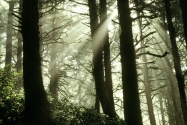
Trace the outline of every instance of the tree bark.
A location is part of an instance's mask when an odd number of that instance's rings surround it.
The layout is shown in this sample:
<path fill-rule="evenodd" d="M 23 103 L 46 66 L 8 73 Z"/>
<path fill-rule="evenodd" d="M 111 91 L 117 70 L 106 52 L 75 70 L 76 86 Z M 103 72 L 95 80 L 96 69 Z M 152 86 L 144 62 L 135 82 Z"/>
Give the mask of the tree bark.
<path fill-rule="evenodd" d="M 135 53 L 133 41 L 132 28 L 132 21 L 130 16 L 129 1 L 127 0 L 118 0 L 118 7 L 119 19 L 119 23 L 121 28 L 120 41 L 120 50 L 122 69 L 122 81 L 123 89 L 124 109 L 124 113 L 125 119 L 128 125 L 143 125 L 142 120 L 141 112 L 140 107 L 140 102 L 138 88 L 137 73 L 136 68 Z"/>
<path fill-rule="evenodd" d="M 168 93 L 166 99 L 167 97 L 166 105 L 167 103 L 166 108 L 167 108 L 168 120 L 169 125 L 177 125 L 179 124 L 176 124 L 176 120 L 175 115 L 173 110 L 174 110 L 172 102 L 170 97 L 171 93 L 170 95 L 170 89 L 168 89 Z"/>
<path fill-rule="evenodd" d="M 179 0 L 182 13 L 183 21 L 184 35 L 186 43 L 186 50 L 187 48 L 187 6 L 186 8 L 187 4 L 187 1 L 185 0 Z"/>
<path fill-rule="evenodd" d="M 100 102 L 98 96 L 99 95 L 96 95 L 95 102 L 95 108 L 98 113 L 100 113 Z M 96 94 L 97 94 L 97 93 L 96 92 Z"/>
<path fill-rule="evenodd" d="M 172 49 L 173 58 L 174 66 L 176 77 L 178 84 L 179 93 L 180 97 L 180 100 L 182 111 L 184 122 L 185 125 L 187 125 L 187 110 L 186 99 L 185 88 L 184 81 L 184 77 L 181 70 L 180 57 L 178 52 L 178 48 L 176 42 L 176 34 L 175 29 L 172 22 L 172 17 L 170 7 L 170 0 L 164 0 L 165 4 L 166 14 L 166 16 L 168 27 L 170 38 Z"/>
<path fill-rule="evenodd" d="M 177 125 L 181 124 L 179 125 L 183 125 L 183 121 L 181 117 L 182 117 L 182 113 L 180 112 L 181 108 L 181 106 L 179 104 L 178 98 L 179 98 L 178 96 L 179 94 L 176 83 L 176 81 L 177 83 L 176 78 L 175 79 L 172 71 L 172 66 L 169 60 L 171 60 L 167 57 L 165 57 L 165 59 L 163 63 L 163 70 L 167 71 L 167 77 L 169 84 L 168 93 L 170 94 L 168 94 L 170 97 L 168 101 L 169 104 L 167 105 L 171 105 L 171 104 L 173 105 L 169 107 L 173 107 L 173 112 L 171 111 L 168 112 L 173 114 L 170 116 L 173 116 L 172 120 L 174 120 L 174 121 Z M 159 45 L 159 47 L 162 53 L 163 52 L 165 51 L 163 49 L 162 46 Z"/>
<path fill-rule="evenodd" d="M 96 91 L 96 95 L 98 95 L 99 100 L 101 104 L 103 111 L 105 114 L 112 118 L 115 118 L 116 114 L 112 109 L 111 111 L 111 105 L 112 105 L 109 99 L 107 90 L 106 89 L 106 85 L 104 83 L 104 74 L 102 56 L 102 50 L 103 52 L 102 44 L 99 40 L 98 42 L 95 36 L 94 38 L 94 34 L 95 34 L 97 30 L 99 25 L 98 24 L 98 18 L 97 11 L 96 0 L 88 0 L 89 11 L 90 17 L 91 35 L 92 39 L 93 51 L 93 74 L 95 82 Z"/>
<path fill-rule="evenodd" d="M 160 91 L 158 96 L 159 96 L 160 109 L 161 113 L 161 116 L 162 120 L 161 118 L 162 124 L 163 125 L 167 124 L 165 122 L 165 118 L 164 107 L 162 93 L 163 95 L 162 91 Z"/>
<path fill-rule="evenodd" d="M 170 93 L 171 101 L 167 101 L 174 106 L 172 106 L 173 108 L 173 110 L 174 114 L 173 112 L 174 119 L 171 120 L 174 120 L 177 125 L 183 125 L 183 119 L 182 115 L 180 102 L 179 91 L 176 78 L 174 75 L 172 67 L 172 62 L 170 62 L 171 58 L 170 59 L 167 55 L 164 59 L 163 63 L 160 65 L 164 66 L 162 68 L 165 72 L 166 70 L 167 77 L 169 84 L 169 89 L 168 89 Z M 164 28 L 162 33 L 159 34 L 163 41 L 165 41 L 166 46 L 168 46 L 168 42 L 170 42 L 169 38 L 167 36 L 167 32 L 166 28 Z M 171 48 L 166 48 L 163 46 L 159 44 L 157 45 L 162 53 L 166 50 L 164 49 L 169 49 Z M 161 31 L 161 28 L 160 29 Z M 173 103 L 170 103 L 171 102 Z"/>
<path fill-rule="evenodd" d="M 113 94 L 113 89 L 112 76 L 111 69 L 110 52 L 110 45 L 109 41 L 108 26 L 108 22 L 106 22 L 107 20 L 107 4 L 106 0 L 100 0 L 100 25 L 105 25 L 101 27 L 105 29 L 101 29 L 104 31 L 106 31 L 106 34 L 101 34 L 102 36 L 103 42 L 104 40 L 103 44 L 104 58 L 104 64 L 105 70 L 104 68 L 105 74 L 105 80 L 106 88 L 108 93 L 109 99 L 112 105 L 111 104 L 111 109 L 115 111 L 114 101 Z"/>
<path fill-rule="evenodd" d="M 54 99 L 58 99 L 58 74 L 57 63 L 57 59 L 56 61 L 57 57 L 57 48 L 55 43 L 52 43 L 51 50 L 51 57 L 50 61 L 51 59 L 50 63 L 51 67 L 50 65 L 50 77 L 51 75 L 50 79 L 50 83 L 49 88 L 50 92 L 52 95 Z"/>
<path fill-rule="evenodd" d="M 39 28 L 38 24 L 39 20 L 38 7 L 38 0 L 23 0 L 22 22 L 22 26 L 23 46 L 23 75 L 24 83 L 25 103 L 25 113 L 24 124 L 27 125 L 52 125 L 50 113 L 49 103 L 47 99 L 46 93 L 44 89 L 41 71 L 41 60 L 39 48 L 40 48 L 39 39 Z"/>
<path fill-rule="evenodd" d="M 54 31 L 53 31 L 52 35 L 52 37 L 54 40 L 55 41 L 51 43 L 51 48 L 50 63 L 50 83 L 49 88 L 50 92 L 55 100 L 59 99 L 58 98 L 58 76 L 57 61 L 57 44 L 55 43 L 56 35 L 55 36 L 56 32 Z M 56 29 L 55 28 L 56 16 L 55 7 L 54 9 L 53 12 L 54 10 L 53 16 L 54 14 L 52 25 L 53 30 L 54 30 Z M 56 5 L 56 0 L 55 3 Z"/>
<path fill-rule="evenodd" d="M 150 87 L 151 89 L 150 84 L 148 70 L 149 70 L 147 66 L 147 59 L 146 54 L 143 54 L 142 57 L 142 62 L 144 63 L 143 66 L 143 75 L 145 90 L 146 93 L 145 93 L 147 101 L 148 112 L 149 116 L 150 124 L 152 125 L 156 125 L 156 121 L 155 118 L 153 105 L 152 101 Z M 143 38 L 142 31 L 142 19 L 138 19 L 140 20 L 137 22 L 139 22 L 140 38 L 141 41 L 142 53 L 145 53 L 146 52 L 145 47 L 146 45 L 144 44 L 145 42 Z M 140 14 L 141 13 L 137 12 L 137 15 L 140 16 Z"/>
<path fill-rule="evenodd" d="M 14 7 L 14 3 L 15 2 L 11 1 L 10 0 L 9 5 L 8 19 L 7 26 L 7 33 L 6 48 L 5 63 L 5 67 L 9 66 L 7 67 L 10 67 L 7 69 L 10 69 L 12 58 L 12 42 L 13 28 L 13 14 L 12 14 Z"/>
<path fill-rule="evenodd" d="M 142 57 L 142 61 L 146 64 L 143 64 L 143 68 L 144 80 L 145 89 L 146 93 L 146 97 L 147 101 L 148 111 L 150 122 L 151 125 L 156 125 L 156 122 L 154 113 L 153 109 L 154 110 L 151 96 L 150 85 L 148 73 L 147 60 L 146 55 L 143 55 Z M 142 51 L 144 54 L 145 50 L 145 49 L 143 49 Z"/>
<path fill-rule="evenodd" d="M 17 48 L 17 60 L 16 67 L 18 72 L 20 72 L 22 69 L 22 50 L 23 52 L 22 47 L 23 49 L 22 44 L 22 37 L 20 32 L 18 32 L 17 35 L 18 39 Z M 20 0 L 19 3 L 19 13 L 23 12 L 22 11 L 22 2 L 24 1 Z M 21 24 L 18 25 L 21 26 Z"/>

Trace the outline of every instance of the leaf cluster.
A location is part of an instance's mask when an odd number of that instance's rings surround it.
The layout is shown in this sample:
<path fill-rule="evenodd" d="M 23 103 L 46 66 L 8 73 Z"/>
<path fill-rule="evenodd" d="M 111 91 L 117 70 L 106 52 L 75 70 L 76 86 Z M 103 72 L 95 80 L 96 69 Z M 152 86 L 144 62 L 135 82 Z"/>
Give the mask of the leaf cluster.
<path fill-rule="evenodd" d="M 112 119 L 105 115 L 101 113 L 99 113 L 94 109 L 93 108 L 79 107 L 72 103 L 67 100 L 69 99 L 62 99 L 64 100 L 54 102 L 50 105 L 52 105 L 52 111 L 53 121 L 55 125 L 125 125 L 125 122 L 121 119 Z"/>
<path fill-rule="evenodd" d="M 0 124 L 3 125 L 21 125 L 23 122 L 23 103 L 24 103 L 23 98 L 23 92 L 21 92 L 18 88 L 17 90 L 16 84 L 18 80 L 21 76 L 19 73 L 13 72 L 9 72 L 3 69 L 0 69 L 0 105 Z"/>

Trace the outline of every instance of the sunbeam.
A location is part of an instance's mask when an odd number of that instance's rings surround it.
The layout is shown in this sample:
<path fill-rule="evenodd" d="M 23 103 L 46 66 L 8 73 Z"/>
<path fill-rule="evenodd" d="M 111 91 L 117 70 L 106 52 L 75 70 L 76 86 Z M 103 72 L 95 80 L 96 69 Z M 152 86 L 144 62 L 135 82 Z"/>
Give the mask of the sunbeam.
<path fill-rule="evenodd" d="M 110 25 L 108 25 L 112 20 L 112 18 L 113 20 L 115 16 L 116 18 L 117 13 L 117 9 L 113 10 L 113 11 L 109 16 L 106 20 L 105 18 L 105 22 L 104 20 L 103 23 L 99 25 L 99 27 L 95 32 L 92 37 L 93 45 L 93 50 L 94 52 L 98 52 L 98 50 L 99 46 L 103 45 L 103 44 L 105 40 L 103 39 L 106 35 L 108 32 L 108 26 Z"/>

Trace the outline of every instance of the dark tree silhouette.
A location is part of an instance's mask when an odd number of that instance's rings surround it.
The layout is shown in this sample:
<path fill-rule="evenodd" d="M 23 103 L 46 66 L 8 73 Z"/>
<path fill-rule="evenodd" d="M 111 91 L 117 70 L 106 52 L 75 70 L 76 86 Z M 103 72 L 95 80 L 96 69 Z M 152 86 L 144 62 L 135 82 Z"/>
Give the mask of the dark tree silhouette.
<path fill-rule="evenodd" d="M 106 87 L 108 94 L 110 102 L 111 100 L 112 106 L 111 104 L 111 109 L 115 111 L 114 101 L 113 94 L 113 89 L 112 76 L 111 69 L 110 52 L 110 48 L 109 37 L 108 30 L 107 13 L 107 4 L 106 0 L 100 0 L 100 9 L 99 7 L 100 13 L 100 25 L 102 25 L 102 31 L 104 31 L 104 32 L 101 36 L 103 40 L 103 44 L 104 58 L 104 64 L 105 70 L 104 68 L 105 74 L 105 81 Z"/>
<path fill-rule="evenodd" d="M 187 1 L 185 0 L 179 0 L 182 13 L 183 21 L 184 33 L 186 44 L 186 50 L 187 48 L 187 6 L 186 8 L 187 4 Z"/>
<path fill-rule="evenodd" d="M 38 5 L 38 0 L 23 0 L 22 22 L 22 27 L 23 45 L 23 76 L 24 82 L 25 102 L 25 119 L 24 124 L 27 125 L 51 125 L 51 119 L 49 105 L 47 98 L 46 93 L 44 89 L 41 71 L 41 60 L 39 50 L 40 47 L 39 42 L 39 28 L 38 24 L 39 20 Z"/>
<path fill-rule="evenodd" d="M 88 2 L 90 18 L 91 33 L 93 44 L 93 74 L 95 82 L 96 91 L 96 95 L 98 96 L 100 102 L 104 113 L 110 117 L 114 118 L 116 115 L 115 111 L 111 109 L 111 105 L 112 105 L 110 101 L 108 96 L 108 92 L 106 90 L 106 85 L 104 83 L 104 73 L 102 59 L 103 58 L 102 55 L 103 48 L 102 47 L 102 43 L 97 44 L 98 42 L 94 36 L 97 30 L 99 25 L 98 24 L 98 18 L 97 11 L 96 0 L 88 0 Z"/>
<path fill-rule="evenodd" d="M 22 47 L 23 49 L 22 44 L 22 37 L 20 32 L 18 32 L 17 35 L 18 40 L 17 45 L 17 58 L 16 67 L 18 72 L 21 71 L 22 67 L 22 50 L 23 52 Z M 19 3 L 19 13 L 21 13 L 22 9 L 22 0 L 20 0 Z M 19 26 L 21 25 L 20 23 Z"/>
<path fill-rule="evenodd" d="M 176 77 L 178 83 L 178 87 L 180 96 L 180 100 L 182 111 L 184 122 L 185 125 L 187 125 L 187 110 L 186 99 L 185 88 L 184 81 L 184 77 L 181 70 L 181 64 L 180 59 L 179 52 L 176 41 L 176 33 L 175 29 L 173 25 L 172 18 L 172 16 L 170 8 L 170 0 L 164 0 L 166 12 L 166 16 L 168 27 L 170 39 L 171 43 L 172 51 L 174 66 Z"/>
<path fill-rule="evenodd" d="M 99 24 L 98 23 L 98 18 L 97 11 L 96 2 L 97 1 L 93 0 L 94 1 L 88 0 L 88 4 L 90 17 L 90 22 L 91 34 L 93 38 L 95 32 L 96 32 L 97 29 Z M 98 112 L 99 112 L 100 108 L 99 106 L 100 104 L 99 98 L 99 94 L 97 90 L 97 87 L 96 88 L 96 98 L 95 107 Z M 103 66 L 100 66 L 101 68 L 98 72 L 100 71 L 100 74 L 97 75 L 101 75 L 97 77 L 101 80 L 99 81 L 97 81 L 103 84 L 104 82 L 103 78 L 104 79 L 103 73 L 102 69 L 103 71 Z M 97 86 L 97 84 L 95 79 L 97 79 L 96 66 L 95 67 L 96 63 L 94 66 L 94 56 L 93 59 L 93 74 L 95 82 L 95 86 Z M 100 63 L 102 63 L 102 55 L 99 56 L 101 56 Z M 94 54 L 94 50 L 93 48 L 93 52 Z M 92 41 L 94 41 L 93 39 Z M 94 44 L 93 42 L 92 44 Z"/>
<path fill-rule="evenodd" d="M 129 1 L 127 0 L 118 0 L 118 7 L 119 19 L 119 23 L 121 28 L 120 41 L 120 52 L 121 56 L 122 72 L 122 79 L 123 91 L 124 105 L 124 109 L 125 121 L 126 119 L 128 125 L 143 125 L 142 123 L 142 119 L 140 107 L 140 102 L 138 89 L 137 74 L 136 68 L 135 53 L 133 42 L 132 27 L 132 21 L 130 17 Z"/>

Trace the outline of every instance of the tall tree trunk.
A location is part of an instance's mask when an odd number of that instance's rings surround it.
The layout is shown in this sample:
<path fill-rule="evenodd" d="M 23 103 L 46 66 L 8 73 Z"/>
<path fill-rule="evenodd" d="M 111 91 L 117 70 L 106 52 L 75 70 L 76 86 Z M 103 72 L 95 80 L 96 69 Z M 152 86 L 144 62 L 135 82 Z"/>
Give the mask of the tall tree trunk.
<path fill-rule="evenodd" d="M 97 94 L 96 92 L 95 104 L 95 108 L 98 113 L 100 113 L 100 102 Z"/>
<path fill-rule="evenodd" d="M 50 113 L 49 103 L 47 99 L 46 93 L 44 89 L 41 71 L 41 59 L 39 51 L 40 46 L 39 41 L 39 28 L 38 24 L 39 20 L 38 7 L 38 0 L 23 0 L 22 22 L 22 26 L 23 46 L 23 76 L 24 82 L 25 102 L 25 119 L 24 124 L 27 125 L 52 125 Z"/>
<path fill-rule="evenodd" d="M 169 58 L 167 55 L 164 59 L 164 60 L 162 64 L 163 67 L 162 68 L 165 72 L 166 70 L 167 77 L 169 84 L 169 88 L 171 99 L 171 100 L 173 107 L 174 111 L 173 115 L 175 119 L 174 119 L 177 125 L 183 125 L 183 119 L 181 109 L 180 101 L 179 90 L 177 86 L 178 86 L 176 78 L 174 75 L 172 67 L 172 62 L 169 61 L 173 58 Z M 165 43 L 165 44 L 167 47 L 170 41 L 168 37 L 166 28 L 163 28 L 163 32 L 160 34 L 159 34 L 161 38 L 162 38 Z M 169 49 L 171 48 L 166 48 L 163 46 L 159 44 L 157 45 L 163 54 L 165 49 Z M 163 27 L 168 27 L 166 26 L 165 26 Z M 161 31 L 161 28 L 160 29 Z"/>
<path fill-rule="evenodd" d="M 124 115 L 128 125 L 143 125 L 142 120 L 140 105 L 140 102 L 138 88 L 137 73 L 136 68 L 135 53 L 133 41 L 132 28 L 132 21 L 130 16 L 129 1 L 127 0 L 118 0 L 118 7 L 119 19 L 119 23 L 121 28 L 120 41 L 120 52 L 121 56 L 122 72 L 122 81 L 123 89 L 124 109 Z"/>
<path fill-rule="evenodd" d="M 17 60 L 16 67 L 18 72 L 20 72 L 22 68 L 22 37 L 20 32 L 17 33 L 18 37 L 17 35 L 18 39 L 17 48 Z M 22 9 L 22 2 L 24 1 L 20 0 L 19 3 L 19 13 L 21 13 Z M 18 25 L 21 26 L 21 24 Z"/>
<path fill-rule="evenodd" d="M 173 116 L 172 119 L 172 121 L 176 123 L 176 125 L 183 125 L 182 115 L 180 111 L 181 108 L 178 108 L 181 106 L 177 103 L 179 103 L 177 99 L 178 90 L 177 92 L 176 88 L 176 84 L 175 81 L 177 81 L 173 78 L 173 74 L 171 68 L 173 67 L 170 67 L 168 63 L 170 63 L 167 57 L 165 57 L 166 59 L 166 63 L 168 64 L 165 64 L 165 67 L 169 66 L 170 68 L 168 74 L 167 79 L 169 79 L 168 83 L 169 82 L 168 94 L 169 92 L 168 96 L 171 97 L 167 99 L 169 99 L 168 102 L 169 104 L 167 105 L 173 105 L 169 107 L 173 107 L 173 111 L 171 110 L 168 112 L 173 114 L 170 115 Z M 165 70 L 168 71 L 167 67 Z"/>
<path fill-rule="evenodd" d="M 12 42 L 13 28 L 13 14 L 12 14 L 14 7 L 14 3 L 15 2 L 11 1 L 10 0 L 9 5 L 8 19 L 7 26 L 7 33 L 6 48 L 5 62 L 5 66 L 11 66 L 12 56 Z"/>
<path fill-rule="evenodd" d="M 170 89 L 168 89 L 168 92 L 166 98 L 167 96 L 167 100 L 166 104 L 168 105 L 166 105 L 168 117 L 169 123 L 169 125 L 180 125 L 178 124 L 177 123 L 174 112 L 173 110 L 174 110 L 172 102 L 170 97 L 171 93 L 170 95 Z"/>
<path fill-rule="evenodd" d="M 143 54 L 142 57 L 142 62 L 144 63 L 143 66 L 143 76 L 146 95 L 147 102 L 148 112 L 149 117 L 150 121 L 150 124 L 152 125 L 156 125 L 156 121 L 155 118 L 153 105 L 152 101 L 150 87 L 151 89 L 150 84 L 148 70 L 149 70 L 147 66 L 147 58 L 145 54 Z M 142 53 L 145 53 L 146 52 L 145 47 L 146 49 L 144 42 L 145 44 L 144 38 L 143 40 L 142 29 L 142 19 L 139 19 L 138 23 L 139 22 L 140 37 L 142 50 Z M 140 16 L 140 14 L 141 13 L 137 12 L 137 15 Z"/>
<path fill-rule="evenodd" d="M 51 59 L 50 63 L 51 67 L 50 65 L 50 77 L 51 75 L 50 79 L 50 83 L 49 88 L 50 92 L 52 95 L 54 99 L 58 99 L 58 74 L 57 63 L 57 59 L 56 61 L 57 57 L 57 47 L 55 43 L 52 43 L 51 48 L 51 56 L 50 61 Z"/>
<path fill-rule="evenodd" d="M 50 83 L 49 88 L 50 92 L 55 100 L 59 99 L 58 98 L 58 76 L 57 61 L 57 44 L 55 43 L 56 41 L 55 42 L 56 38 L 55 26 L 56 18 L 56 11 L 54 7 L 53 13 L 54 11 L 53 15 L 54 15 L 52 23 L 53 33 L 52 32 L 52 37 L 54 40 L 55 41 L 51 43 L 51 48 L 50 63 L 50 75 L 51 75 L 50 79 Z M 56 0 L 55 3 L 56 5 Z"/>
<path fill-rule="evenodd" d="M 187 1 L 185 0 L 179 0 L 182 13 L 183 21 L 184 35 L 186 43 L 186 50 L 187 48 L 187 6 L 186 8 L 187 4 Z"/>
<path fill-rule="evenodd" d="M 92 39 L 92 46 L 95 47 L 93 46 L 94 44 L 93 42 L 95 42 L 94 39 L 94 33 L 95 33 L 97 29 L 99 24 L 98 23 L 98 18 L 97 11 L 96 2 L 97 1 L 93 0 L 94 1 L 88 0 L 88 4 L 90 17 L 90 25 L 91 33 L 91 37 L 93 37 Z M 95 64 L 96 65 L 95 63 L 94 65 L 94 58 L 96 58 L 94 54 L 93 60 L 93 75 L 95 82 L 96 92 L 95 105 L 95 109 L 99 112 L 100 112 L 99 105 L 99 100 L 100 100 L 98 91 L 97 90 L 97 84 L 95 79 L 96 79 L 95 75 L 97 75 L 96 72 L 94 72 L 94 70 L 96 70 Z M 103 78 L 99 78 L 101 79 L 101 84 L 105 83 L 104 82 Z M 104 77 L 102 72 L 101 74 L 100 72 L 101 76 L 99 77 Z M 95 53 L 94 50 L 93 48 L 93 53 Z"/>
<path fill-rule="evenodd" d="M 169 89 L 168 89 L 170 93 L 169 94 L 170 98 L 171 97 L 169 102 L 173 102 L 170 104 L 174 105 L 171 107 L 173 107 L 173 111 L 174 113 L 172 115 L 174 116 L 174 120 L 177 125 L 183 125 L 183 121 L 182 114 L 180 111 L 181 111 L 181 107 L 179 103 L 179 91 L 178 91 L 176 78 L 174 76 L 172 69 L 172 67 L 169 57 L 166 56 L 164 59 L 164 62 L 161 64 L 163 65 L 162 69 L 166 71 L 167 75 L 167 78 L 169 81 L 168 80 L 169 84 Z M 159 45 L 158 46 L 162 53 L 164 53 L 164 51 L 163 46 Z M 166 41 L 168 40 L 166 39 L 165 39 Z M 171 113 L 171 111 L 169 112 Z"/>
<path fill-rule="evenodd" d="M 110 52 L 110 48 L 109 37 L 108 30 L 107 13 L 107 4 L 106 0 L 100 0 L 100 25 L 104 25 L 101 27 L 105 29 L 101 29 L 107 33 L 101 34 L 103 38 L 102 37 L 103 41 L 103 44 L 104 56 L 105 76 L 105 80 L 106 88 L 108 92 L 109 100 L 111 101 L 112 105 L 111 109 L 115 111 L 114 101 L 113 94 L 113 89 L 112 76 L 111 69 Z"/>
<path fill-rule="evenodd" d="M 169 118 L 169 122 L 173 124 L 170 125 L 183 125 L 183 120 L 181 111 L 181 107 L 178 100 L 179 98 L 179 92 L 177 86 L 177 81 L 172 70 L 172 65 L 168 56 L 166 56 L 163 60 L 163 61 L 161 65 L 163 66 L 162 68 L 166 73 L 167 79 L 169 80 L 168 83 L 169 85 L 167 97 L 168 97 L 167 100 L 168 100 L 167 103 L 168 105 L 167 110 Z M 168 42 L 169 40 L 167 36 L 167 32 L 165 28 L 162 30 L 164 31 L 159 34 L 162 40 L 165 42 L 166 46 L 168 46 Z M 159 50 L 160 48 L 161 53 L 164 53 L 164 50 L 169 48 L 166 48 L 163 46 L 159 44 L 158 45 Z M 160 29 L 161 31 L 161 28 Z"/>
<path fill-rule="evenodd" d="M 160 91 L 158 96 L 159 96 L 160 109 L 161 113 L 161 116 L 162 120 L 161 118 L 162 124 L 163 125 L 167 124 L 165 122 L 165 115 L 164 110 L 163 99 L 162 94 L 164 94 Z"/>
<path fill-rule="evenodd" d="M 187 110 L 186 99 L 185 88 L 184 81 L 184 77 L 181 70 L 180 57 L 178 52 L 178 48 L 176 42 L 176 34 L 172 21 L 172 17 L 170 7 L 170 0 L 164 0 L 165 4 L 166 13 L 166 17 L 168 25 L 169 35 L 170 33 L 170 38 L 172 49 L 173 59 L 175 71 L 176 77 L 178 84 L 179 93 L 180 97 L 180 101 L 182 110 L 183 117 L 185 125 L 187 125 Z"/>
<path fill-rule="evenodd" d="M 102 58 L 102 50 L 103 52 L 102 45 L 102 44 L 99 40 L 98 42 L 95 36 L 94 38 L 94 34 L 96 33 L 98 26 L 98 18 L 97 11 L 96 0 L 88 0 L 89 12 L 90 16 L 90 20 L 91 32 L 93 48 L 93 74 L 95 82 L 96 92 L 96 96 L 97 94 L 102 107 L 104 113 L 110 117 L 114 118 L 116 115 L 116 113 L 112 110 L 111 109 L 111 105 L 112 105 L 108 97 L 108 92 L 106 90 L 106 85 L 104 83 L 104 75 Z"/>
<path fill-rule="evenodd" d="M 153 108 L 154 110 L 151 96 L 150 85 L 148 72 L 147 61 L 146 55 L 142 55 L 142 61 L 146 64 L 143 64 L 143 71 L 144 77 L 144 81 L 146 96 L 147 101 L 148 111 L 150 122 L 151 125 L 156 125 L 156 122 L 154 113 Z M 143 49 L 142 52 L 145 53 L 145 49 Z M 141 46 L 144 47 L 144 46 L 145 45 Z"/>

